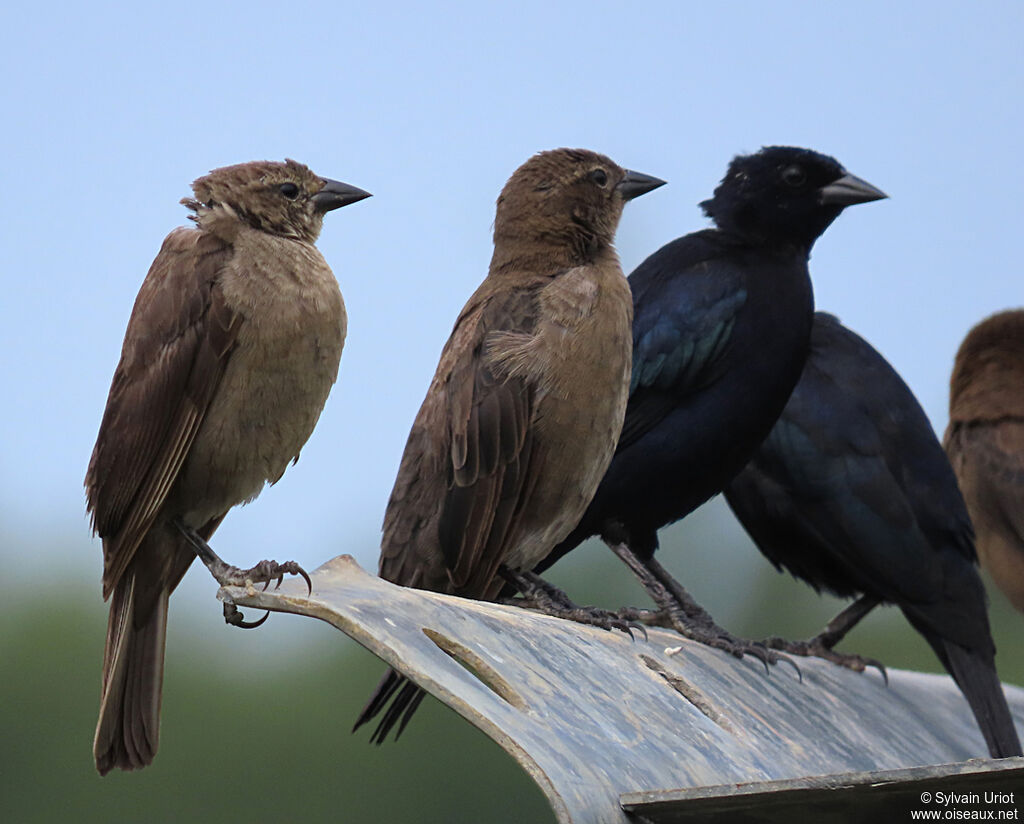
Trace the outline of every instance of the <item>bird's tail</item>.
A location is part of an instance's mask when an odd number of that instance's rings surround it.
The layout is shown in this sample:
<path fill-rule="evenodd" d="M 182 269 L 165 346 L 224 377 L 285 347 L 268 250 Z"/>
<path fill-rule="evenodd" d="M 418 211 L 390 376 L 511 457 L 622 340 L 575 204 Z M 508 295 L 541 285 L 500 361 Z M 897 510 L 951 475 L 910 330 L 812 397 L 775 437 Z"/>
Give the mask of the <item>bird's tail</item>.
<path fill-rule="evenodd" d="M 168 604 L 170 587 L 164 587 L 148 605 L 143 615 L 139 615 L 136 590 L 137 572 L 129 568 L 115 588 L 111 601 L 104 659 L 100 712 L 94 739 L 93 752 L 98 771 L 102 776 L 115 767 L 126 770 L 138 769 L 151 763 L 158 748 L 160 703 L 161 699 Z"/>
<path fill-rule="evenodd" d="M 393 727 L 398 725 L 394 738 L 398 739 L 425 695 L 422 689 L 394 670 L 390 668 L 383 677 L 353 726 L 353 732 L 383 711 L 383 715 L 380 719 L 370 739 L 372 743 L 382 744 Z"/>
<path fill-rule="evenodd" d="M 986 741 L 991 757 L 1000 758 L 1022 755 L 1021 745 L 1014 724 L 992 657 L 964 647 L 944 639 L 941 643 L 948 669 L 967 700 Z"/>

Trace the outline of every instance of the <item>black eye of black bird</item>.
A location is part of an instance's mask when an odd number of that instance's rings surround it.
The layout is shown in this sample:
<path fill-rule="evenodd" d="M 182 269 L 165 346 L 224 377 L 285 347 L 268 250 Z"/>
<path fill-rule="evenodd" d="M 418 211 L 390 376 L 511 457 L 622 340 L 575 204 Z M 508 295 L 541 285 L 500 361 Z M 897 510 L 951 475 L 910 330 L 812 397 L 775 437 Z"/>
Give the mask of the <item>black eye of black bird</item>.
<path fill-rule="evenodd" d="M 607 184 L 608 178 L 607 173 L 602 169 L 598 168 L 591 172 L 590 177 L 598 186 L 603 187 Z"/>
<path fill-rule="evenodd" d="M 290 200 L 294 200 L 298 196 L 299 188 L 296 184 L 288 182 L 290 183 L 284 183 L 279 186 L 279 190 L 283 196 Z"/>
<path fill-rule="evenodd" d="M 782 171 L 782 180 L 788 185 L 795 188 L 803 185 L 806 181 L 806 174 L 802 168 L 793 164 Z"/>

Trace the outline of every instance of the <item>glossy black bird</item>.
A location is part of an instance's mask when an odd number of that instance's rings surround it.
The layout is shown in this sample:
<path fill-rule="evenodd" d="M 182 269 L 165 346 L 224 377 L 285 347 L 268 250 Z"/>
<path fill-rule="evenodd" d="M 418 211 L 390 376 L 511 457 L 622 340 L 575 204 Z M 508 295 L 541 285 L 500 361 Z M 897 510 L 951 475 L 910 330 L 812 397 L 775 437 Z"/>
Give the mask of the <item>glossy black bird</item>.
<path fill-rule="evenodd" d="M 995 650 L 988 624 L 985 593 L 978 571 L 972 527 L 954 472 L 926 416 L 907 385 L 879 352 L 829 314 L 815 315 L 810 354 L 798 384 L 773 430 L 750 462 L 724 490 L 728 503 L 765 556 L 780 569 L 784 568 L 819 591 L 860 599 L 831 624 L 824 637 L 790 644 L 773 639 L 772 647 L 799 654 L 817 654 L 859 668 L 857 660 L 845 661 L 831 649 L 852 625 L 879 603 L 894 603 L 928 642 L 967 698 L 993 758 L 1022 754 L 995 666 Z"/>
<path fill-rule="evenodd" d="M 848 205 L 885 198 L 883 192 L 850 174 L 834 159 L 799 147 L 767 147 L 754 154 L 734 158 L 713 197 L 700 205 L 716 225 L 670 242 L 641 263 L 629 278 L 634 304 L 632 383 L 625 421 L 614 459 L 578 527 L 536 568 L 541 572 L 589 536 L 600 535 L 635 571 L 672 625 L 689 637 L 734 653 L 763 655 L 763 648 L 733 638 L 716 626 L 654 558 L 658 529 L 679 519 L 722 490 L 767 435 L 797 381 L 806 358 L 813 311 L 812 289 L 807 264 L 812 244 Z"/>

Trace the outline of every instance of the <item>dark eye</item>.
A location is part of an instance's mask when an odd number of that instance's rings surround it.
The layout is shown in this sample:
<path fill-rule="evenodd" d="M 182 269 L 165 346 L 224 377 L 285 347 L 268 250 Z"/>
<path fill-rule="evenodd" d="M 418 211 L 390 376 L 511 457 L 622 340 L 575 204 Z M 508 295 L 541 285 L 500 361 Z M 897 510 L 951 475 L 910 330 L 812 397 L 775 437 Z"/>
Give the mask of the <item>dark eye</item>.
<path fill-rule="evenodd" d="M 279 186 L 280 193 L 289 200 L 293 200 L 299 195 L 299 188 L 296 184 L 288 182 L 290 183 L 284 183 Z"/>
<path fill-rule="evenodd" d="M 795 188 L 803 185 L 806 181 L 806 175 L 802 168 L 793 164 L 782 171 L 782 179 L 787 185 Z"/>
<path fill-rule="evenodd" d="M 602 169 L 598 168 L 590 173 L 590 177 L 598 186 L 603 187 L 607 184 L 608 180 L 607 173 Z"/>

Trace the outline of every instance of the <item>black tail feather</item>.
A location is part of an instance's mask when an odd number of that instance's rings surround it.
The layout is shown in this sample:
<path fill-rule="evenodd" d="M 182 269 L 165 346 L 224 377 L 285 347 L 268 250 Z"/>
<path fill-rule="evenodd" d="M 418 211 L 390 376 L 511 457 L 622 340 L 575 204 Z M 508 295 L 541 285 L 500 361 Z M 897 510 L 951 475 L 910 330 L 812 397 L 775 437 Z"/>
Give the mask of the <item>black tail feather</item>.
<path fill-rule="evenodd" d="M 353 732 L 382 712 L 382 716 L 370 739 L 371 743 L 383 744 L 394 725 L 399 724 L 393 739 L 397 741 L 426 693 L 419 687 L 394 670 L 389 669 L 383 677 L 353 726 Z"/>
<path fill-rule="evenodd" d="M 1014 724 L 995 666 L 994 659 L 975 651 L 967 649 L 949 641 L 940 641 L 946 656 L 940 655 L 968 702 L 984 737 L 992 758 L 1001 758 L 1022 755 L 1021 745 Z"/>

